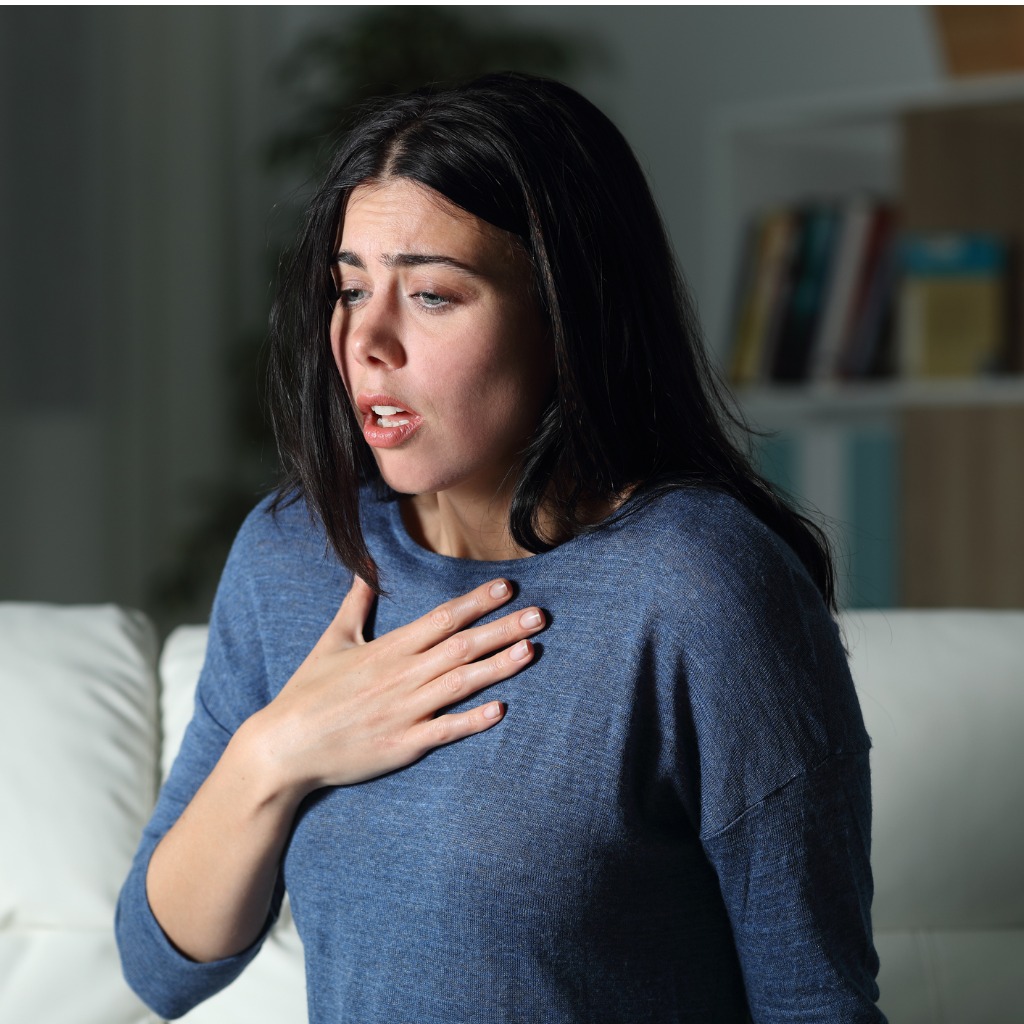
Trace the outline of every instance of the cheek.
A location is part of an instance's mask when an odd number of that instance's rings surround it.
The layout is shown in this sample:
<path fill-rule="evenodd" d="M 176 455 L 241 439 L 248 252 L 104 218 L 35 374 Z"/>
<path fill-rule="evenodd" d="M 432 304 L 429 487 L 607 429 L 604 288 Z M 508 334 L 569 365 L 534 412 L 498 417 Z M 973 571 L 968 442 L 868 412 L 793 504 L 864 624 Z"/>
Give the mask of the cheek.
<path fill-rule="evenodd" d="M 469 445 L 493 446 L 503 439 L 514 448 L 518 448 L 526 437 L 533 433 L 547 399 L 551 375 L 547 367 L 532 359 L 526 360 L 507 357 L 503 359 L 466 365 L 447 379 L 456 384 L 451 399 L 455 422 L 473 425 L 472 433 L 465 439 Z"/>

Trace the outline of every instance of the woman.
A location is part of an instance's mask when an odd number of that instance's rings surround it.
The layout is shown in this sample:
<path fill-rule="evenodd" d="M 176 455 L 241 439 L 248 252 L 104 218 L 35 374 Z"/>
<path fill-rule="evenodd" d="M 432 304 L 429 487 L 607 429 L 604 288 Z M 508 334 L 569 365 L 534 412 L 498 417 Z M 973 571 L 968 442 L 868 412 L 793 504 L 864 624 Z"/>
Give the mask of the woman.
<path fill-rule="evenodd" d="M 386 102 L 349 133 L 312 205 L 271 321 L 275 423 L 287 478 L 278 494 L 251 514 L 234 545 L 216 602 L 194 719 L 123 891 L 117 923 L 127 978 L 157 1011 L 173 1017 L 229 982 L 255 954 L 287 888 L 305 950 L 312 1022 L 593 1021 L 879 1021 L 870 917 L 868 743 L 833 618 L 832 566 L 822 536 L 774 494 L 734 444 L 658 214 L 635 158 L 614 126 L 577 93 L 553 82 L 511 74 Z"/>

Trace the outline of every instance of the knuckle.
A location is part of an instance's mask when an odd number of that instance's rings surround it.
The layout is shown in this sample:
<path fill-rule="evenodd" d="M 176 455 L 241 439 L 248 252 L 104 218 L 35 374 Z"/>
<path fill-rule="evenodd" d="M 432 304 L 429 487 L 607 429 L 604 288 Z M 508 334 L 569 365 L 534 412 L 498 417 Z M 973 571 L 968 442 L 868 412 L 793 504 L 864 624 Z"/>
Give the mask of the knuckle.
<path fill-rule="evenodd" d="M 442 606 L 430 613 L 430 622 L 433 627 L 442 632 L 450 632 L 454 627 L 454 616 L 450 608 L 446 606 Z"/>
<path fill-rule="evenodd" d="M 466 659 L 470 653 L 470 644 L 467 638 L 461 635 L 457 635 L 449 638 L 444 645 L 445 654 L 451 659 L 460 661 Z"/>
<path fill-rule="evenodd" d="M 452 695 L 456 695 L 462 692 L 464 685 L 464 674 L 456 670 L 443 675 L 440 680 L 443 689 L 448 693 Z"/>

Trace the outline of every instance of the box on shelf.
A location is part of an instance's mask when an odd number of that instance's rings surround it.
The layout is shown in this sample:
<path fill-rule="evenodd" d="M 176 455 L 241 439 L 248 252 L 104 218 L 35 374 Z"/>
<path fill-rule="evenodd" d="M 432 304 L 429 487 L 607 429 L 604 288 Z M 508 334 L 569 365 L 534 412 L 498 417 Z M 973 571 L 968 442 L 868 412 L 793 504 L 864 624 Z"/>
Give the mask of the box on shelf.
<path fill-rule="evenodd" d="M 994 74 L 1024 70 L 1024 8 L 1017 5 L 945 5 L 932 7 L 948 70 L 954 75 Z"/>

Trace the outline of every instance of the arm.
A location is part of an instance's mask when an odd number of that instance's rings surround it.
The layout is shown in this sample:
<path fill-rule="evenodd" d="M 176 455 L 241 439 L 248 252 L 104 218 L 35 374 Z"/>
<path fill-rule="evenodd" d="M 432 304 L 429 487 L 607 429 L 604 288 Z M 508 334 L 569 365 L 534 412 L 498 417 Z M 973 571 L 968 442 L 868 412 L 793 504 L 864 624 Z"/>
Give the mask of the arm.
<path fill-rule="evenodd" d="M 870 788 L 867 752 L 834 756 L 765 797 L 720 832 L 704 839 L 704 847 L 717 873 L 736 942 L 752 1016 L 755 1023 L 811 1020 L 825 1024 L 877 1024 L 886 1020 L 876 1005 L 878 959 L 871 940 Z"/>
<path fill-rule="evenodd" d="M 541 630 L 544 618 L 534 608 L 470 629 L 470 623 L 501 606 L 511 596 L 509 587 L 488 584 L 442 605 L 426 617 L 366 644 L 361 632 L 374 595 L 357 580 L 333 622 L 276 698 L 249 717 L 230 736 L 197 701 L 197 714 L 183 748 L 181 772 L 176 766 L 126 888 L 119 914 L 122 954 L 128 979 L 146 999 L 154 962 L 165 961 L 172 977 L 157 997 L 162 1011 L 183 1012 L 174 990 L 191 988 L 184 1010 L 230 981 L 253 953 L 279 903 L 278 866 L 299 802 L 314 789 L 363 781 L 407 765 L 435 747 L 481 731 L 501 720 L 502 708 L 496 701 L 463 713 L 437 716 L 437 711 L 519 671 L 534 653 L 526 637 Z M 204 763 L 209 770 L 193 796 L 187 798 L 189 778 L 201 776 Z M 182 962 L 205 961 L 198 970 L 183 969 Z M 208 978 L 196 985 L 186 979 Z"/>
<path fill-rule="evenodd" d="M 878 960 L 872 942 L 871 915 L 869 742 L 838 630 L 815 587 L 791 551 L 763 527 L 721 509 L 711 542 L 690 555 L 702 599 L 680 625 L 680 720 L 689 756 L 683 766 L 689 812 L 717 877 L 737 950 L 753 1020 L 759 1024 L 806 1021 L 860 1024 L 885 1020 L 876 1006 Z"/>

